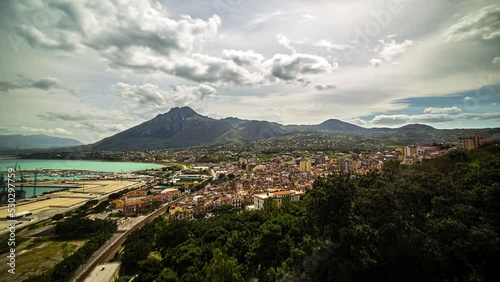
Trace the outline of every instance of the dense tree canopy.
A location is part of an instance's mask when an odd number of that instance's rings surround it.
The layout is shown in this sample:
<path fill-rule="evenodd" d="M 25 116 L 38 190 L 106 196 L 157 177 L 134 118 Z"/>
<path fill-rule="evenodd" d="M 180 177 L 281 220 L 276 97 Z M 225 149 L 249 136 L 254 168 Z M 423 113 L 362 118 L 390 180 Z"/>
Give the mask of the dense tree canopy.
<path fill-rule="evenodd" d="M 132 234 L 126 244 L 123 258 L 125 273 L 138 274 L 138 281 L 243 281 L 255 276 L 263 281 L 500 281 L 500 149 L 492 145 L 482 149 L 468 152 L 459 150 L 446 156 L 411 166 L 404 166 L 391 162 L 382 171 L 359 175 L 338 174 L 316 180 L 312 189 L 301 202 L 278 204 L 271 201 L 265 203 L 262 211 L 223 214 L 206 220 L 172 222 L 159 219 Z"/>

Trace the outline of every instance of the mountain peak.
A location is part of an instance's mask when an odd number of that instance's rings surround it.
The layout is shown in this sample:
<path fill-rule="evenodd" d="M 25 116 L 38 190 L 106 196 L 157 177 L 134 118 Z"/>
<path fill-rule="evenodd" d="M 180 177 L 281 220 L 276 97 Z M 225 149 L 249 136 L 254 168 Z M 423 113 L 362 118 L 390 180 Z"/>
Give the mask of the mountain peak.
<path fill-rule="evenodd" d="M 175 107 L 170 109 L 166 114 L 171 114 L 169 115 L 175 114 L 179 114 L 189 117 L 194 116 L 199 114 L 194 111 L 194 110 L 187 106 L 183 106 L 185 107 Z"/>

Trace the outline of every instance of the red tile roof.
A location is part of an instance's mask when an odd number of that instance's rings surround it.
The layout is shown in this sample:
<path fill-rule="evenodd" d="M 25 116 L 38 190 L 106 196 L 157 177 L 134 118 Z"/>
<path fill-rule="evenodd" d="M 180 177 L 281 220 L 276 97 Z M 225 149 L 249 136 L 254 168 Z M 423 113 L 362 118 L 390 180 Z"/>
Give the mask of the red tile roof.
<path fill-rule="evenodd" d="M 288 190 L 283 190 L 285 191 L 279 191 L 272 193 L 278 195 L 283 195 L 292 194 L 292 192 Z"/>

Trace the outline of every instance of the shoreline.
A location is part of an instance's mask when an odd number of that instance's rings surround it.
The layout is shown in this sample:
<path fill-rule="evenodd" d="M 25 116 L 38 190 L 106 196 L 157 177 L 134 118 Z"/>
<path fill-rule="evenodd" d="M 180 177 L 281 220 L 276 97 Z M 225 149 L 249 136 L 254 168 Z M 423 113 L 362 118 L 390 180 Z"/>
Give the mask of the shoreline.
<path fill-rule="evenodd" d="M 27 161 L 52 162 L 56 162 L 60 161 L 61 163 L 66 162 L 90 162 L 103 163 L 114 164 L 112 163 L 121 164 L 131 164 L 133 165 L 138 164 L 160 166 L 155 168 L 149 167 L 150 168 L 126 169 L 119 169 L 122 171 L 113 170 L 108 171 L 104 170 L 95 170 L 72 168 L 65 169 L 57 168 L 46 168 L 42 171 L 57 172 L 77 172 L 100 173 L 133 173 L 139 171 L 145 170 L 152 169 L 156 170 L 166 166 L 165 163 L 154 162 L 150 163 L 146 162 L 116 161 L 98 160 L 76 160 L 54 159 L 28 159 L 12 158 L 10 159 L 0 159 L 0 161 L 6 161 L 19 162 Z M 21 171 L 25 172 L 34 172 L 37 170 L 31 169 Z M 5 173 L 6 171 L 0 169 L 0 173 Z"/>
<path fill-rule="evenodd" d="M 80 159 L 82 160 L 74 159 L 41 159 L 21 158 L 0 158 L 0 161 L 11 160 L 17 160 L 38 161 L 78 161 L 93 162 L 114 163 L 120 163 L 141 164 L 150 164 L 163 165 L 163 166 L 167 163 L 163 162 L 145 162 L 125 161 L 104 160 L 94 159 L 96 160 L 86 160 Z"/>

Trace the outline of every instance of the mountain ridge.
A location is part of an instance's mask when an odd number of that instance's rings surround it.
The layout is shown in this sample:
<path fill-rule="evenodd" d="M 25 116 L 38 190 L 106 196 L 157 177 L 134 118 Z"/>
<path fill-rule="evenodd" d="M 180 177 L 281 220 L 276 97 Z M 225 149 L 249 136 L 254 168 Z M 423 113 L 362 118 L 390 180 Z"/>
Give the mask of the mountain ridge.
<path fill-rule="evenodd" d="M 396 128 L 367 128 L 336 119 L 329 119 L 319 124 L 313 125 L 285 125 L 273 122 L 258 120 L 248 120 L 231 117 L 216 119 L 201 115 L 189 107 L 177 107 L 170 109 L 167 113 L 159 114 L 150 120 L 101 140 L 91 145 L 93 150 L 135 150 L 184 147 L 189 146 L 200 146 L 222 144 L 233 142 L 246 142 L 275 137 L 287 134 L 314 132 L 320 132 L 346 134 L 366 134 L 377 136 L 396 135 L 408 138 L 427 140 L 428 135 L 441 130 L 424 124 L 409 124 Z"/>

